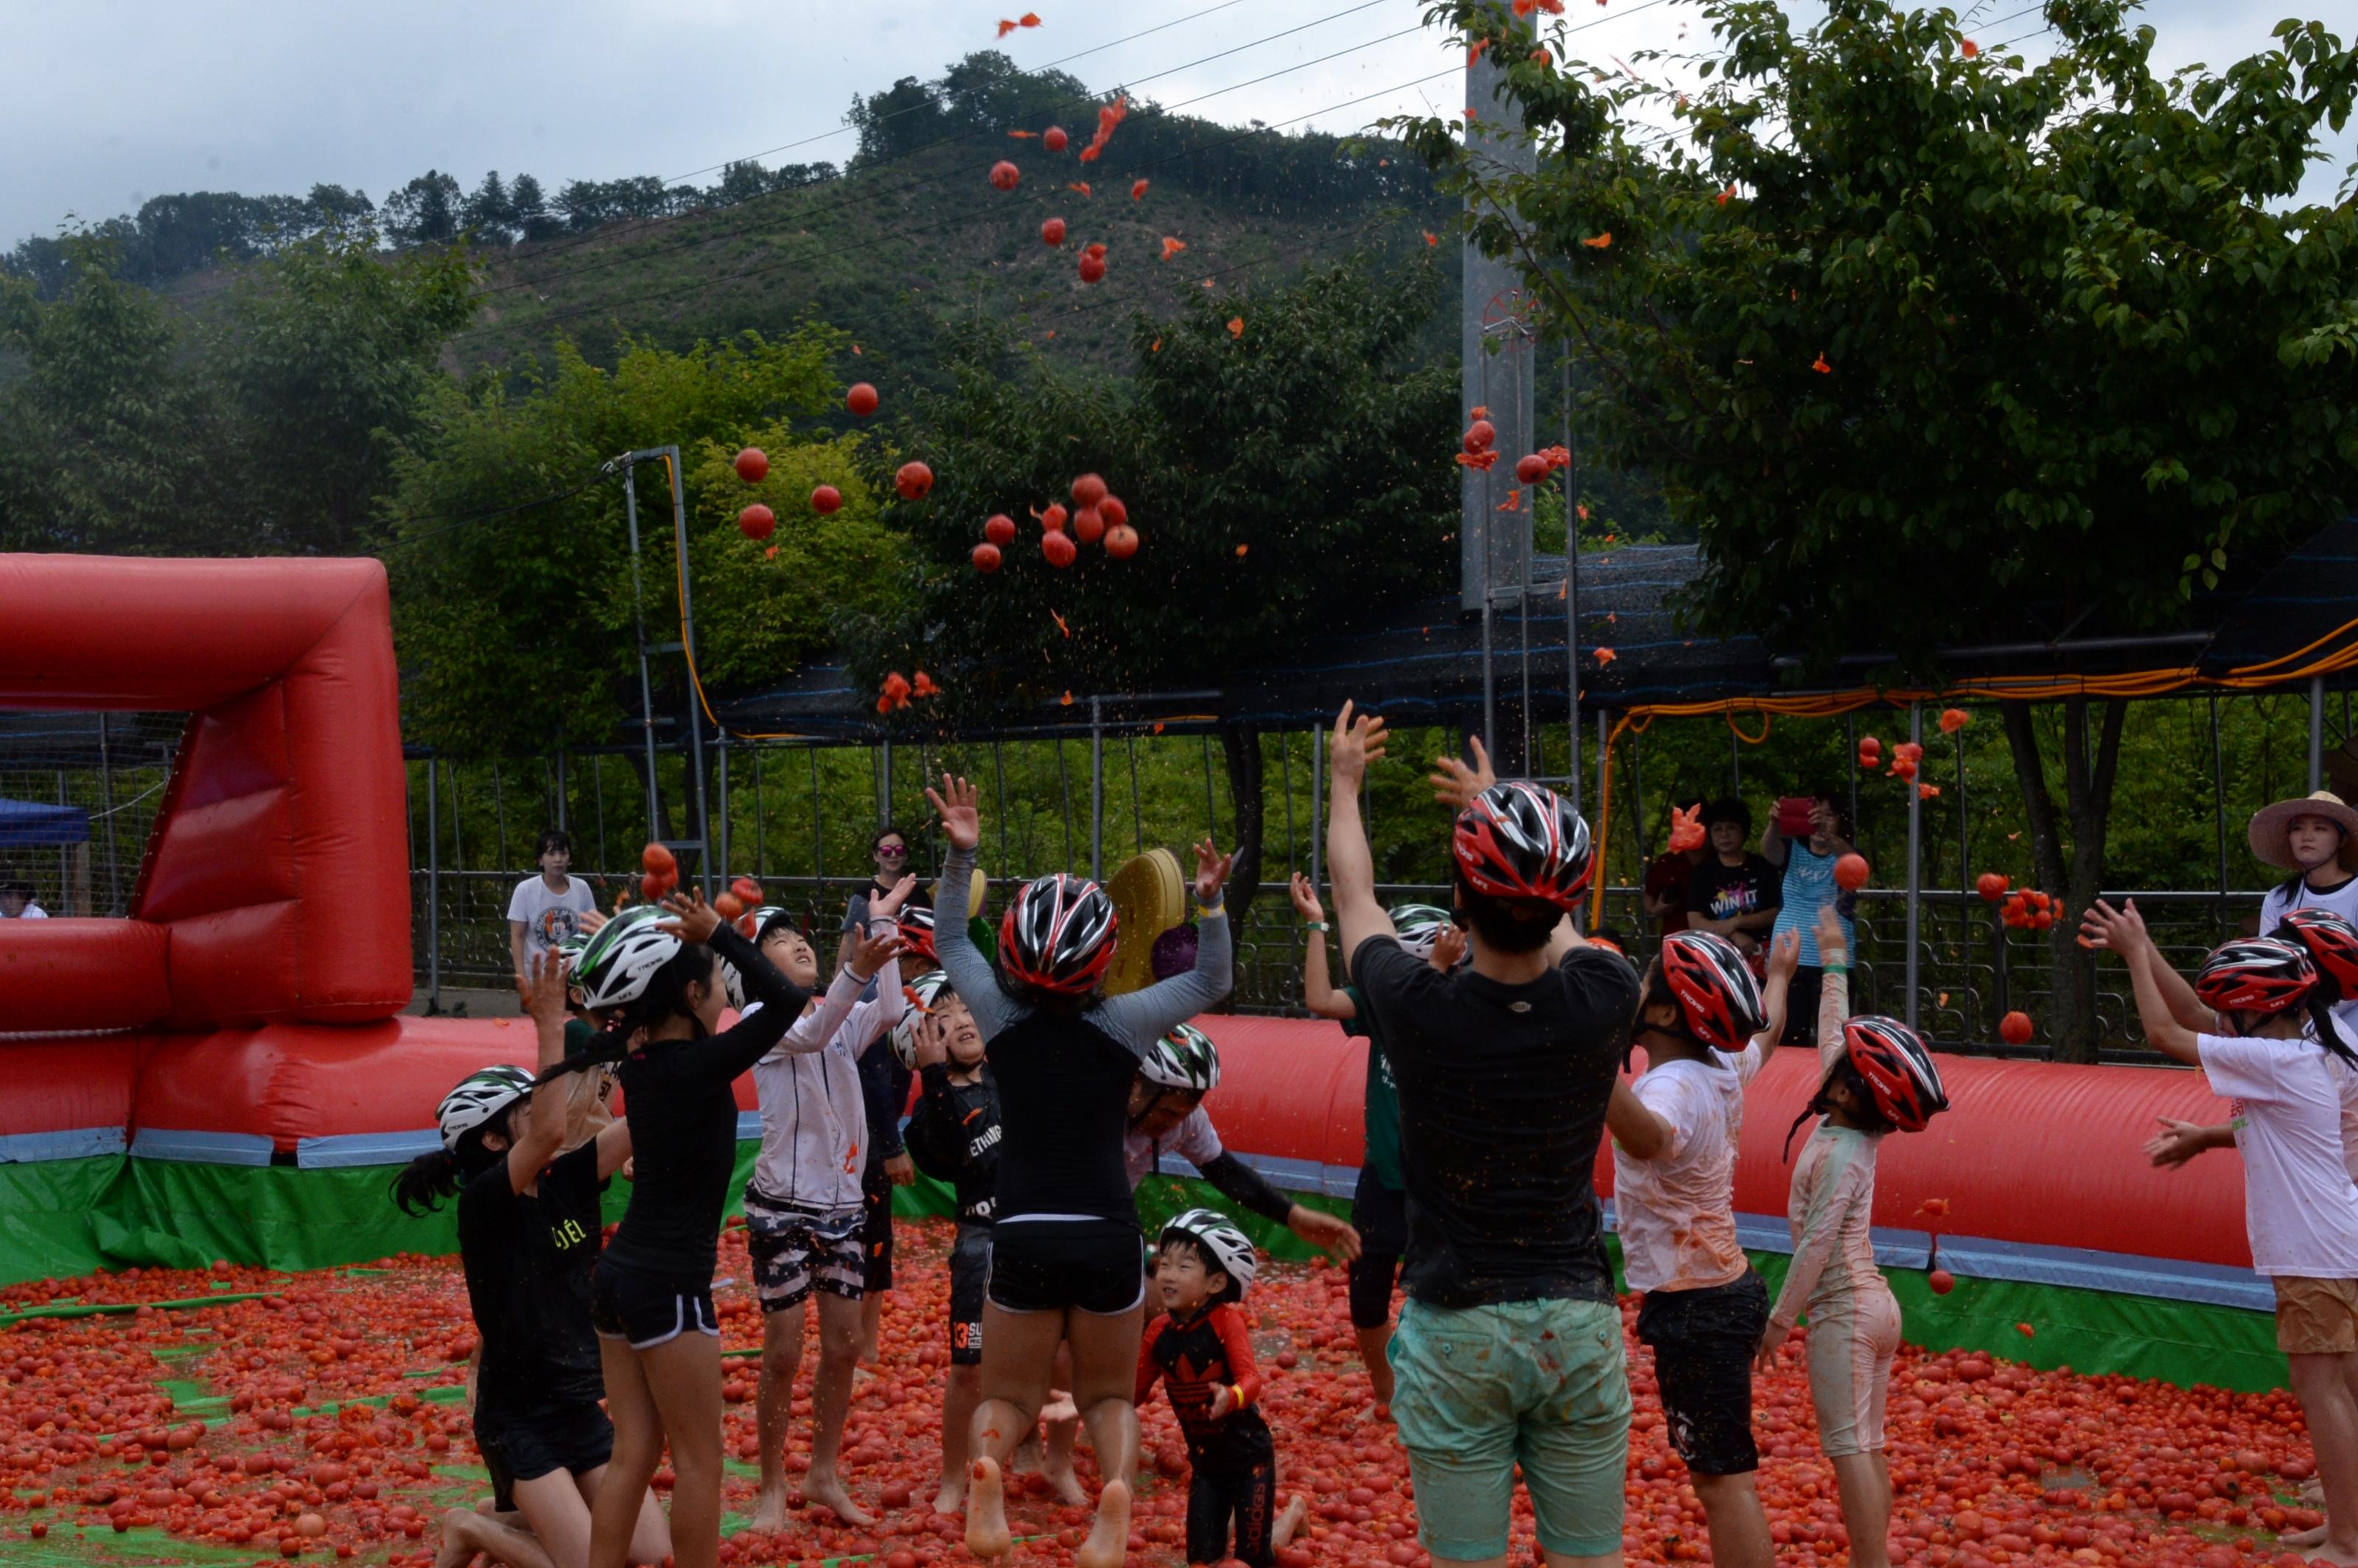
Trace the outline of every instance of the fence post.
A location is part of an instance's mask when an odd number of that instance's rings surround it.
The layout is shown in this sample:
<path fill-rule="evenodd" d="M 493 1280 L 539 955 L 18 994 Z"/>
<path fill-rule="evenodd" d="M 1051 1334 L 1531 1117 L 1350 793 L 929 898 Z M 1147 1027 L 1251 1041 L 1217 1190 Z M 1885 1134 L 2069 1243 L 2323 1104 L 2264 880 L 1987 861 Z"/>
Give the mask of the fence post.
<path fill-rule="evenodd" d="M 427 759 L 428 850 L 427 930 L 429 1011 L 439 1011 L 439 954 L 438 933 L 439 892 L 438 758 L 430 754 Z"/>
<path fill-rule="evenodd" d="M 1919 1024 L 1919 945 L 1920 926 L 1921 788 L 1914 779 L 1908 795 L 1908 827 L 1905 985 L 1907 989 L 1905 1020 L 1912 1030 Z M 1922 728 L 1921 702 L 1909 703 L 1910 741 L 1920 747 Z"/>
<path fill-rule="evenodd" d="M 1310 874 L 1314 887 L 1324 887 L 1324 823 L 1326 806 L 1325 752 L 1322 729 L 1314 727 L 1311 732 L 1313 773 L 1313 794 L 1311 824 Z"/>
<path fill-rule="evenodd" d="M 1102 861 L 1104 814 L 1103 806 L 1103 741 L 1101 697 L 1094 695 L 1090 700 L 1091 748 L 1090 803 L 1091 806 L 1090 853 L 1090 876 L 1093 881 L 1101 881 L 1103 876 Z"/>

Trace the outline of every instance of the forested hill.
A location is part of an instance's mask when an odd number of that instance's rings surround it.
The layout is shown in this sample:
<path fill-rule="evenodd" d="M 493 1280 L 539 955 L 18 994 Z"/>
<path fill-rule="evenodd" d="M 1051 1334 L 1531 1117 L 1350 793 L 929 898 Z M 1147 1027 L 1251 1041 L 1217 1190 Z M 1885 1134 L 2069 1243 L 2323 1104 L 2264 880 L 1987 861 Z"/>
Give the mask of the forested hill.
<path fill-rule="evenodd" d="M 773 336 L 808 319 L 845 329 L 877 369 L 932 380 L 941 332 L 960 319 L 985 316 L 1014 327 L 1058 362 L 1111 366 L 1134 308 L 1165 309 L 1186 290 L 1262 282 L 1356 250 L 1397 256 L 1447 228 L 1426 174 L 1384 142 L 1222 124 L 1133 100 L 1094 161 L 1080 161 L 1109 101 L 1063 71 L 1021 71 L 1004 54 L 983 50 L 927 82 L 912 77 L 851 103 L 852 134 L 802 149 L 816 154 L 857 139 L 845 163 L 730 164 L 712 186 L 667 185 L 654 177 L 548 185 L 532 175 L 484 177 L 471 191 L 450 174 L 430 170 L 378 202 L 334 185 L 298 198 L 205 193 L 160 198 L 106 225 L 126 278 L 200 301 L 221 287 L 222 271 L 328 225 L 369 222 L 394 248 L 467 243 L 483 265 L 480 314 L 451 343 L 451 368 L 516 367 L 544 357 L 561 332 L 596 362 L 611 363 L 623 333 L 676 347 L 751 329 Z M 50 290 L 68 270 L 58 241 L 26 240 L 4 265 Z M 1090 243 L 1106 245 L 1103 280 L 1083 284 L 1077 266 Z M 993 189 L 990 172 L 1003 158 L 1021 174 L 1011 192 Z M 1436 319 L 1433 350 L 1453 352 L 1455 334 Z M 1043 223 L 1065 219 L 1065 243 L 1044 243 Z M 1062 151 L 1049 151 L 1043 135 L 1057 125 L 1070 134 Z"/>

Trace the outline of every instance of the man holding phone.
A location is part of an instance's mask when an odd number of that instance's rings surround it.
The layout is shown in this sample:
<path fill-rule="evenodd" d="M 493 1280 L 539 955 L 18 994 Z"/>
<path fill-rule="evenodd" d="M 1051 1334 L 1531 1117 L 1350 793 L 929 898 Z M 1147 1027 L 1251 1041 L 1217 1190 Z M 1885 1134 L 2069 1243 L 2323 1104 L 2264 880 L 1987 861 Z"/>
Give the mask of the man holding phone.
<path fill-rule="evenodd" d="M 1779 906 L 1772 935 L 1796 931 L 1801 943 L 1800 965 L 1788 989 L 1787 1028 L 1782 1044 L 1807 1044 L 1814 1038 L 1823 975 L 1816 937 L 1820 912 L 1831 903 L 1841 924 L 1846 951 L 1856 953 L 1852 916 L 1856 896 L 1837 889 L 1833 870 L 1840 857 L 1853 851 L 1846 817 L 1832 794 L 1779 799 L 1777 814 L 1763 837 L 1761 849 L 1768 863 L 1783 868 Z"/>

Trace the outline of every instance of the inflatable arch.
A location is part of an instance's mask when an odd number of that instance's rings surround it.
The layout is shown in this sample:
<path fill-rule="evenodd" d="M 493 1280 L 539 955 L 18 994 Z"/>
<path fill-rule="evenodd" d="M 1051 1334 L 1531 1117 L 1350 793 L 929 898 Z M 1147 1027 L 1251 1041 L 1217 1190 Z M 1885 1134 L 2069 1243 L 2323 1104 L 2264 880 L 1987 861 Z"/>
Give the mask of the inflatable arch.
<path fill-rule="evenodd" d="M 533 1038 L 525 1021 L 398 1017 L 412 993 L 405 792 L 386 577 L 375 560 L 197 561 L 0 556 L 0 708 L 184 710 L 192 713 L 141 866 L 130 918 L 0 925 L 0 1281 L 136 1263 L 200 1266 L 220 1257 L 297 1269 L 454 1248 L 448 1215 L 409 1222 L 385 1202 L 386 1167 L 432 1145 L 432 1108 L 458 1076 L 490 1061 L 529 1062 Z M 2040 1362 L 2257 1389 L 2281 1383 L 2262 1282 L 2248 1268 L 2238 1162 L 2214 1154 L 2176 1173 L 2154 1172 L 2138 1151 L 2157 1115 L 2219 1120 L 2227 1113 L 2195 1073 L 1943 1058 L 1956 1108 L 1926 1134 L 1887 1142 L 1877 1199 L 1878 1238 L 1918 1342 L 1978 1346 Z M 1281 1186 L 1330 1207 L 1346 1204 L 1359 1163 L 1366 1045 L 1321 1021 L 1210 1017 L 1225 1073 L 1210 1106 L 1228 1144 Z M 1778 1145 L 1814 1083 L 1806 1052 L 1775 1060 L 1749 1096 L 1736 1194 L 1740 1229 L 1766 1273 L 1781 1268 L 1787 1173 Z M 1948 1200 L 1942 1258 L 1960 1277 L 1952 1296 L 1925 1290 L 1923 1203 Z M 1176 1178 L 1141 1193 L 1150 1217 L 1196 1195 Z M 758 1136 L 749 1080 L 740 1080 L 741 1140 Z M 901 1201 L 946 1213 L 946 1195 L 920 1186 Z M 1301 1257 L 1291 1237 L 1255 1224 L 1265 1245 Z M 1610 1193 L 1610 1157 L 1599 1157 L 1599 1191 Z"/>

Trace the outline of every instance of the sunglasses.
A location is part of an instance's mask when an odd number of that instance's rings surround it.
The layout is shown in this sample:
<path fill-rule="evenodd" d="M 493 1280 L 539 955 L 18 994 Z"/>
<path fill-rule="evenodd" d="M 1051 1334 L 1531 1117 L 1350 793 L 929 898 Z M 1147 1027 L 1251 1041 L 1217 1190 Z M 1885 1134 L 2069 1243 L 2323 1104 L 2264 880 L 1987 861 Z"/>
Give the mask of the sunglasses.
<path fill-rule="evenodd" d="M 905 858 L 909 852 L 905 846 L 882 846 L 876 851 L 877 857 L 890 859 Z"/>

